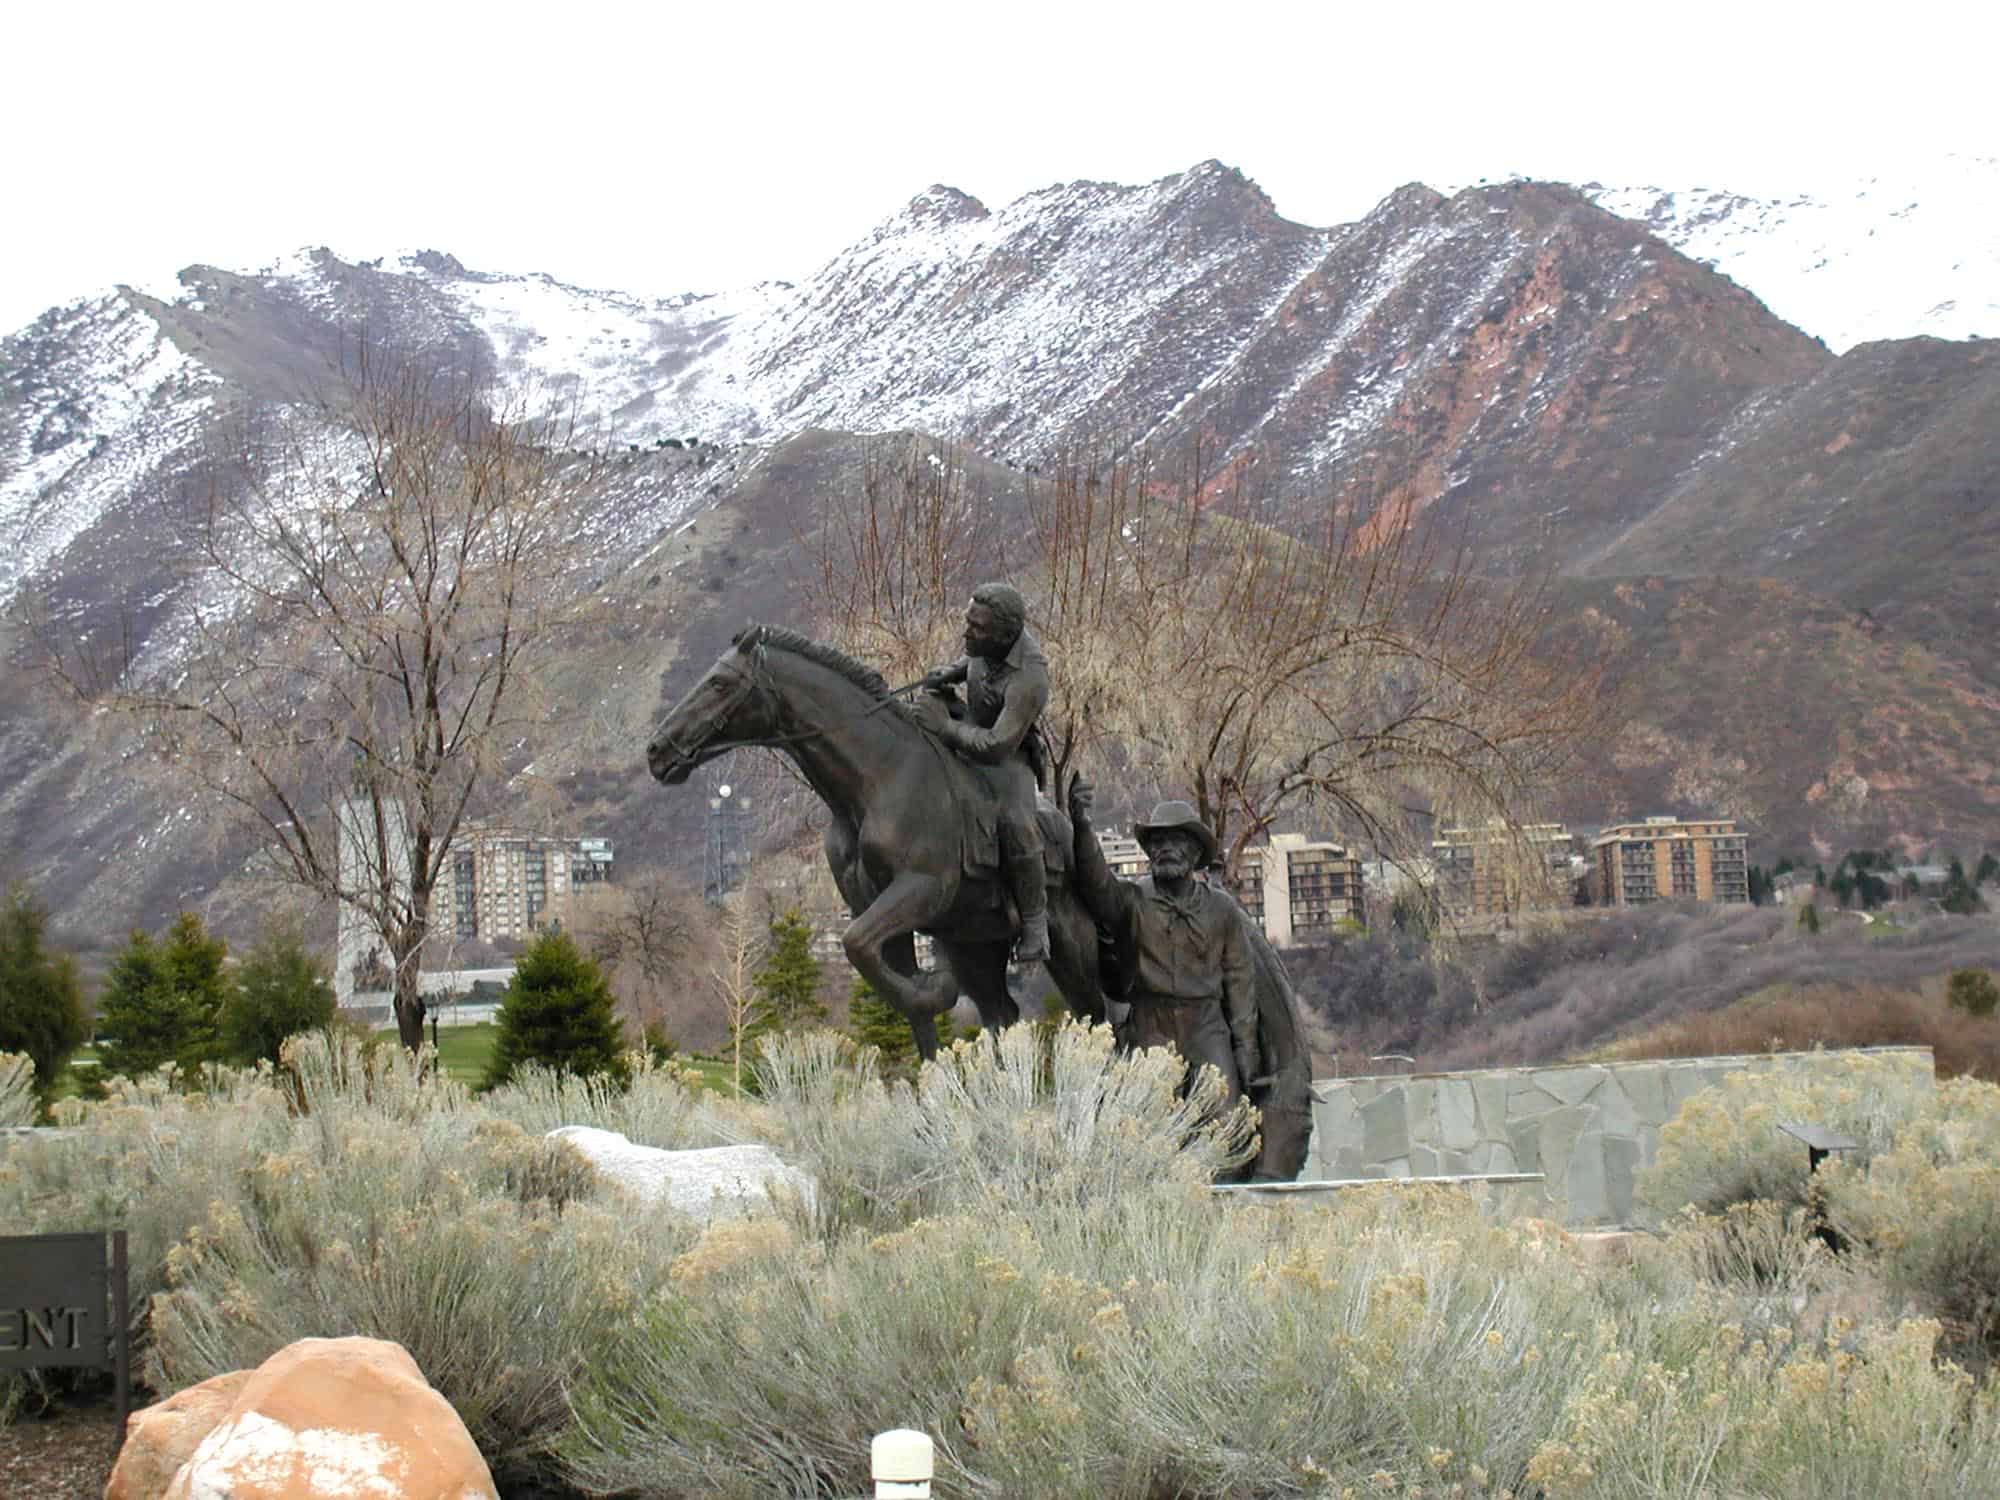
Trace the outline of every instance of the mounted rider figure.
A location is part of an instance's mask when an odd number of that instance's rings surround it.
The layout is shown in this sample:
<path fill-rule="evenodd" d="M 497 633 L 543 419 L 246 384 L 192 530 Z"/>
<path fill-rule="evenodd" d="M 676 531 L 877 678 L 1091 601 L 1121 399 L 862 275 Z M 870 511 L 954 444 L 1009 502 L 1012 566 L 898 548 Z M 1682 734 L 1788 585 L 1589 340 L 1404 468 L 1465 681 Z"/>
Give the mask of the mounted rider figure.
<path fill-rule="evenodd" d="M 993 769 L 1001 790 L 1000 843 L 1004 869 L 1023 924 L 1014 959 L 1025 964 L 1049 958 L 1046 878 L 1041 837 L 1036 815 L 1037 793 L 1045 775 L 1046 751 L 1036 722 L 1051 693 L 1047 662 L 1037 638 L 1026 627 L 1026 603 L 1020 592 L 1006 583 L 986 583 L 974 590 L 965 619 L 965 656 L 926 675 L 922 684 L 929 695 L 918 701 L 919 717 L 925 728 L 965 758 Z M 963 720 L 950 719 L 945 701 L 950 687 L 964 682 L 968 709 Z"/>

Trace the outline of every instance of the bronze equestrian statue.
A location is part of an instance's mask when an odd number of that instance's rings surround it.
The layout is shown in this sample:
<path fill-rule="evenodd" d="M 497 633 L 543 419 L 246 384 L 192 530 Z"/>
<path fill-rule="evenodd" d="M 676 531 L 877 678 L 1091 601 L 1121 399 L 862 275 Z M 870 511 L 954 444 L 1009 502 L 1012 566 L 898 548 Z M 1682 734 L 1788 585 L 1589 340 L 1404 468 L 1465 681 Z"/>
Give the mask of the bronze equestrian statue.
<path fill-rule="evenodd" d="M 879 674 L 836 648 L 780 627 L 760 624 L 738 633 L 731 648 L 667 714 L 647 747 L 648 767 L 664 785 L 681 785 L 698 766 L 732 749 L 762 745 L 786 754 L 830 811 L 824 847 L 837 886 L 854 919 L 842 937 L 847 958 L 885 1000 L 907 1017 L 922 1056 L 936 1055 L 935 1018 L 967 994 L 986 1028 L 1004 1028 L 1020 1018 L 1005 975 L 1017 928 L 1001 874 L 998 831 L 1000 795 L 992 770 L 967 763 L 925 728 L 923 713 L 896 700 Z M 1097 976 L 1096 928 L 1060 877 L 1049 913 L 1049 972 L 1072 1011 L 1096 1023 L 1108 1019 Z M 1041 842 L 1066 868 L 1071 842 L 1068 823 L 1054 807 L 1043 805 Z M 927 976 L 915 966 L 914 933 L 930 934 L 939 961 Z"/>
<path fill-rule="evenodd" d="M 1015 696 L 1027 662 L 987 678 L 988 710 L 968 705 L 970 721 L 935 734 L 936 709 L 902 704 L 877 672 L 838 649 L 782 627 L 753 624 L 662 719 L 647 746 L 648 767 L 664 785 L 679 786 L 701 765 L 736 748 L 769 747 L 789 758 L 831 813 L 824 846 L 834 879 L 853 918 L 842 938 L 848 960 L 907 1020 L 923 1057 L 937 1053 L 935 1018 L 967 994 L 987 1029 L 1005 1028 L 1021 1017 L 1005 978 L 1024 903 L 1009 886 L 1027 873 L 1002 829 L 1010 797 L 1019 797 L 1022 734 L 996 768 L 955 753 L 944 740 L 990 748 L 1012 737 L 1026 699 Z M 1310 1116 L 1309 1059 L 1289 986 L 1264 936 L 1231 901 L 1250 945 L 1261 1076 L 1248 1091 L 1267 1116 L 1255 1179 L 1290 1180 L 1304 1161 Z M 1051 977 L 1072 1013 L 1096 1024 L 1111 1019 L 1122 1043 L 1131 1044 L 1147 1030 L 1140 1008 L 1107 997 L 1100 969 L 1099 926 L 1076 895 L 1073 827 L 1059 809 L 1038 799 L 1036 816 Z M 968 629 L 967 684 L 976 658 L 990 666 L 997 643 L 975 626 Z M 938 961 L 928 975 L 916 968 L 914 935 L 930 935 Z M 1001 657 L 1021 645 L 1017 634 Z"/>

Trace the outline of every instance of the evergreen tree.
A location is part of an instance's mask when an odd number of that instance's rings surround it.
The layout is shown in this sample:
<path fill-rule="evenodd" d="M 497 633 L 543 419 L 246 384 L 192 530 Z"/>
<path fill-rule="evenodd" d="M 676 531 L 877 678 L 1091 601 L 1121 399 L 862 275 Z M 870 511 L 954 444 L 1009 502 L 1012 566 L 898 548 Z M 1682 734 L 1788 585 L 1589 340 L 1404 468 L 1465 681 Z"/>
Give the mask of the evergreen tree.
<path fill-rule="evenodd" d="M 1822 928 L 1817 906 L 1808 900 L 1800 907 L 1798 925 L 1809 934 L 1817 935 Z"/>
<path fill-rule="evenodd" d="M 36 1093 L 46 1101 L 68 1059 L 89 1035 L 76 963 L 70 954 L 50 950 L 46 943 L 48 915 L 23 882 L 10 887 L 0 911 L 0 1052 L 24 1053 L 33 1061 Z"/>
<path fill-rule="evenodd" d="M 292 1034 L 323 1028 L 332 1021 L 336 1006 L 334 990 L 324 965 L 310 953 L 296 924 L 280 923 L 268 928 L 240 966 L 222 1014 L 222 1037 L 226 1053 L 234 1062 L 251 1063 L 261 1059 L 277 1062 L 280 1044 Z"/>
<path fill-rule="evenodd" d="M 907 1020 L 875 991 L 869 982 L 857 972 L 850 991 L 850 1033 L 858 1042 L 878 1049 L 883 1076 L 904 1076 L 914 1071 L 917 1060 L 915 1043 Z M 940 1023 L 949 1024 L 949 1015 L 939 1018 Z"/>
<path fill-rule="evenodd" d="M 2000 1005 L 2000 986 L 1989 971 L 1973 969 L 1961 969 L 1951 973 L 1947 983 L 1947 998 L 1950 1005 L 1977 1017 L 1990 1017 Z"/>
<path fill-rule="evenodd" d="M 623 1056 L 625 1044 L 608 985 L 598 965 L 580 951 L 568 933 L 554 927 L 538 935 L 522 952 L 496 1018 L 499 1034 L 481 1087 L 494 1088 L 508 1081 L 517 1067 L 528 1062 L 536 1062 L 579 1076 L 606 1074 L 622 1085 L 630 1081 L 629 1066 Z"/>
<path fill-rule="evenodd" d="M 826 1018 L 827 1010 L 819 995 L 821 967 L 811 951 L 811 928 L 797 909 L 792 909 L 770 922 L 767 952 L 753 979 L 757 996 L 749 1033 L 759 1037 Z"/>
<path fill-rule="evenodd" d="M 184 1077 L 222 1056 L 221 1019 L 233 980 L 225 970 L 226 941 L 208 934 L 199 916 L 185 911 L 159 940 L 137 930 L 112 964 L 98 1018 L 100 1065 L 107 1075 L 139 1076 L 169 1065 Z"/>
<path fill-rule="evenodd" d="M 1990 851 L 1983 854 L 1976 868 L 1973 880 L 1974 886 L 1982 886 L 2000 877 L 2000 861 Z"/>
<path fill-rule="evenodd" d="M 1985 902 L 1978 892 L 1976 884 L 1968 879 L 1961 861 L 1955 858 L 1950 863 L 1947 880 L 1940 904 L 1945 912 L 1960 915 L 1968 915 L 1985 909 Z"/>

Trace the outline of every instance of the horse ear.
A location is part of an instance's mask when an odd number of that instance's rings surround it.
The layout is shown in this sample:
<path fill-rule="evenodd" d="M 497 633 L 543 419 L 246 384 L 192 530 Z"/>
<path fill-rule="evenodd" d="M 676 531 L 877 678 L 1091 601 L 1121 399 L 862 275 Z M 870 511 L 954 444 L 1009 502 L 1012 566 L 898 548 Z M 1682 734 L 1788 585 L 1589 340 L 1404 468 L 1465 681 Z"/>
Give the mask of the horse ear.
<path fill-rule="evenodd" d="M 733 647 L 740 647 L 748 640 L 754 637 L 760 627 L 752 621 L 743 627 L 732 637 L 731 643 Z"/>

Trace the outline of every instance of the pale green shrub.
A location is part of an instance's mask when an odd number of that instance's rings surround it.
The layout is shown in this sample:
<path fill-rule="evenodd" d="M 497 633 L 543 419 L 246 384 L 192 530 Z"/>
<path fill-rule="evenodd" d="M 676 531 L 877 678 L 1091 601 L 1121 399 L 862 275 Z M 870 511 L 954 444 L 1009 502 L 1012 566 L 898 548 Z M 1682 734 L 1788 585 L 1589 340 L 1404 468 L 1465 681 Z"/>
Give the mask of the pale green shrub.
<path fill-rule="evenodd" d="M 1761 1500 L 1948 1500 L 2000 1492 L 2000 1411 L 1991 1388 L 1976 1392 L 1962 1371 L 1933 1363 L 1936 1323 L 1920 1321 L 1865 1329 L 1848 1349 L 1838 1340 L 1798 1346 L 1781 1337 L 1754 1339 L 1732 1324 L 1711 1325 L 1707 1344 L 1692 1361 L 1675 1367 L 1647 1357 L 1644 1348 L 1608 1349 L 1574 1389 L 1555 1432 L 1538 1447 L 1526 1470 L 1527 1491 L 1554 1500 L 1654 1500 L 1668 1496 L 1757 1496 Z"/>
<path fill-rule="evenodd" d="M 1930 1069 L 1921 1054 L 1854 1055 L 1809 1070 L 1781 1065 L 1726 1075 L 1720 1083 L 1691 1097 L 1661 1132 L 1656 1158 L 1637 1178 L 1639 1200 L 1663 1216 L 1688 1208 L 1711 1214 L 1743 1201 L 1768 1200 L 1788 1206 L 1804 1206 L 1809 1182 L 1805 1147 L 1778 1129 L 1779 1122 L 1819 1123 L 1860 1140 L 1862 1160 L 1888 1147 L 1897 1129 L 1923 1111 L 1934 1090 Z"/>
<path fill-rule="evenodd" d="M 35 1077 L 33 1060 L 25 1054 L 0 1052 L 0 1128 L 32 1125 L 37 1114 L 37 1102 L 34 1089 Z"/>
<path fill-rule="evenodd" d="M 585 1488 L 750 1496 L 861 1492 L 870 1435 L 891 1424 L 918 1425 L 938 1439 L 945 1493 L 1077 1497 L 1314 1493 L 1323 1479 L 1358 1482 L 1385 1468 L 1422 1483 L 1467 1482 L 1482 1461 L 1493 1475 L 1523 1469 L 1561 1412 L 1568 1383 L 1594 1348 L 1588 1284 L 1541 1243 L 1485 1224 L 1460 1196 L 1387 1191 L 1337 1212 L 1226 1206 L 1193 1183 L 1097 1203 L 1081 1215 L 1042 1208 L 925 1219 L 892 1234 L 746 1261 L 655 1307 L 646 1334 L 623 1341 L 595 1366 L 578 1399 L 579 1424 L 562 1451 Z"/>
<path fill-rule="evenodd" d="M 169 1256 L 170 1289 L 154 1300 L 149 1378 L 163 1391 L 255 1364 L 299 1337 L 357 1334 L 393 1340 L 405 1347 L 490 1457 L 509 1458 L 535 1449 L 563 1424 L 565 1384 L 664 1279 L 671 1257 L 692 1235 L 626 1202 L 570 1202 L 591 1172 L 568 1144 L 527 1135 L 517 1125 L 474 1111 L 441 1111 L 418 1123 L 389 1119 L 362 1105 L 322 1101 L 311 1120 L 301 1120 L 288 1149 L 267 1154 L 249 1171 L 244 1197 L 218 1209 Z"/>
<path fill-rule="evenodd" d="M 134 1338 L 144 1342 L 147 1299 L 164 1285 L 168 1250 L 210 1213 L 211 1205 L 238 1197 L 240 1168 L 283 1137 L 286 1108 L 265 1074 L 224 1068 L 211 1070 L 212 1093 L 188 1094 L 173 1088 L 164 1074 L 139 1079 L 111 1078 L 107 1098 L 94 1104 L 68 1099 L 55 1106 L 58 1129 L 0 1143 L 0 1218 L 14 1234 L 126 1229 Z M 28 1387 L 48 1392 L 67 1378 L 62 1371 L 0 1377 L 0 1419 L 8 1415 Z"/>
<path fill-rule="evenodd" d="M 1053 1029 L 1022 1026 L 957 1043 L 923 1066 L 914 1085 L 880 1080 L 874 1051 L 828 1031 L 783 1036 L 767 1041 L 757 1067 L 773 1143 L 819 1182 L 823 1234 L 851 1222 L 879 1229 L 898 1226 L 916 1215 L 1040 1206 L 1078 1211 L 1103 1200 L 1209 1183 L 1218 1171 L 1244 1159 L 1254 1147 L 1254 1112 L 1247 1104 L 1224 1112 L 1221 1088 L 1208 1074 L 1185 1100 L 1177 1092 L 1185 1070 L 1163 1049 L 1120 1057 L 1108 1028 L 1068 1021 Z"/>
<path fill-rule="evenodd" d="M 1868 1255 L 1887 1287 L 1943 1321 L 1950 1345 L 1961 1355 L 1984 1359 L 2000 1349 L 2000 1087 L 1981 1081 L 1958 1078 L 1940 1086 L 1929 1108 L 1899 1131 L 1894 1150 L 1877 1156 L 1863 1169 L 1845 1168 L 1827 1173 L 1827 1215 L 1837 1229 Z"/>

